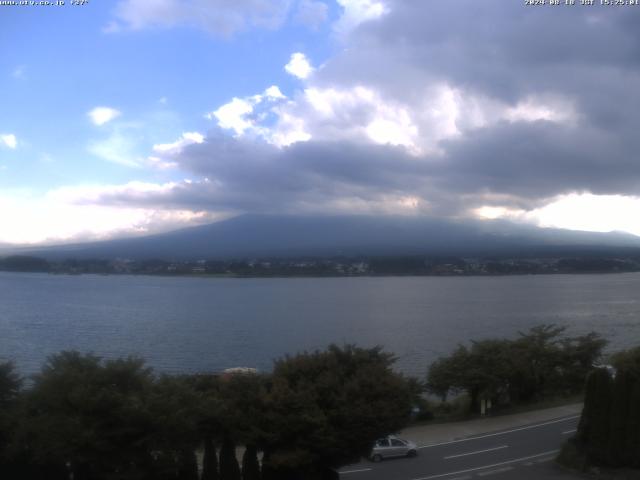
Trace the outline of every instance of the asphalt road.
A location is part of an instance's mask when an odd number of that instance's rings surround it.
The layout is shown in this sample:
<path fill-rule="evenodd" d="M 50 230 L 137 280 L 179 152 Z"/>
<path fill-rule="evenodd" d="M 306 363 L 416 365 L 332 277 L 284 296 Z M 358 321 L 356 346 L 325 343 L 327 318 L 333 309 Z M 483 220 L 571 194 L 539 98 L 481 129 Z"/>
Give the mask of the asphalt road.
<path fill-rule="evenodd" d="M 563 443 L 574 434 L 580 415 L 573 415 L 502 431 L 489 433 L 433 445 L 419 445 L 419 454 L 414 458 L 387 459 L 377 464 L 364 459 L 361 463 L 351 465 L 340 470 L 341 480 L 429 480 L 433 479 L 452 480 L 492 479 L 501 480 L 516 479 L 520 480 L 549 479 L 569 479 L 574 477 L 561 471 L 555 465 L 553 461 Z"/>

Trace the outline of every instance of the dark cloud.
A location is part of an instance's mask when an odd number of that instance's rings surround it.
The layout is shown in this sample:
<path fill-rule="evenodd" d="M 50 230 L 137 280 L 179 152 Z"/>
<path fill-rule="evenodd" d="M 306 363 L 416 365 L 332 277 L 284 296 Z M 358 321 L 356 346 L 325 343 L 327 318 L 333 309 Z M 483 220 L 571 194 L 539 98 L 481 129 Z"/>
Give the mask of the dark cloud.
<path fill-rule="evenodd" d="M 102 196 L 103 202 L 138 202 L 214 210 L 264 212 L 341 208 L 368 203 L 379 206 L 393 198 L 419 197 L 432 213 L 454 214 L 491 202 L 531 209 L 562 193 L 586 191 L 599 194 L 640 195 L 640 7 L 564 6 L 527 7 L 520 2 L 462 0 L 454 2 L 423 2 L 408 0 L 389 3 L 390 13 L 380 19 L 362 24 L 349 38 L 347 48 L 326 63 L 312 79 L 314 87 L 344 90 L 360 85 L 371 86 L 384 98 L 413 109 L 411 113 L 418 117 L 425 92 L 430 86 L 443 84 L 503 109 L 517 106 L 529 100 L 540 103 L 559 101 L 560 109 L 571 107 L 565 118 L 545 120 L 495 118 L 479 126 L 468 121 L 469 112 L 462 110 L 456 121 L 460 135 L 439 140 L 440 151 L 413 155 L 402 147 L 377 145 L 357 139 L 330 140 L 324 137 L 279 148 L 249 137 L 233 138 L 218 131 L 211 132 L 204 143 L 187 147 L 173 160 L 200 180 L 181 184 L 162 194 L 146 194 L 142 199 L 123 193 Z M 349 122 L 357 123 L 371 114 L 367 109 L 347 111 Z M 430 136 L 428 125 L 420 125 L 419 135 Z M 345 124 L 344 118 L 335 117 L 336 124 Z"/>

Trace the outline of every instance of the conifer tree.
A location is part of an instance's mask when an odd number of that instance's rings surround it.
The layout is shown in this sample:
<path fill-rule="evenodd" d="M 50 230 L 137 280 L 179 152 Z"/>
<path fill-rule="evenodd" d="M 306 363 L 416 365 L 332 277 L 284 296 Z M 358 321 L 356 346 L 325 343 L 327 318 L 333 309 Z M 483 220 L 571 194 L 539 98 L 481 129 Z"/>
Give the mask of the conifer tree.
<path fill-rule="evenodd" d="M 257 456 L 257 449 L 255 445 L 247 445 L 242 460 L 242 480 L 260 480 L 260 467 Z"/>
<path fill-rule="evenodd" d="M 629 410 L 630 405 L 629 402 L 632 385 L 630 378 L 626 371 L 622 370 L 617 373 L 611 386 L 612 390 L 611 407 L 609 419 L 608 444 L 607 464 L 613 466 L 622 466 L 627 455 L 626 446 Z"/>
<path fill-rule="evenodd" d="M 579 424 L 577 437 L 579 442 L 584 448 L 588 458 L 601 463 L 606 460 L 606 455 L 609 436 L 609 417 L 611 402 L 611 376 L 605 369 L 597 369 L 588 375 L 582 416 Z"/>
<path fill-rule="evenodd" d="M 220 453 L 220 480 L 241 480 L 241 475 L 235 452 L 235 443 L 227 436 L 223 441 Z"/>
<path fill-rule="evenodd" d="M 217 480 L 219 479 L 217 454 L 214 442 L 211 436 L 207 435 L 204 440 L 203 468 L 201 480 Z"/>

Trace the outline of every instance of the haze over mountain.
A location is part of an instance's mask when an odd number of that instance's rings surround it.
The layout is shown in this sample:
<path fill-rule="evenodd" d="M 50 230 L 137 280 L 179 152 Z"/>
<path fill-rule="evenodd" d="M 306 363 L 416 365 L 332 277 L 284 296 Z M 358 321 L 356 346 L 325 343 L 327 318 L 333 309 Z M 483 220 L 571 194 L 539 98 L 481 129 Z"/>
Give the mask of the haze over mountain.
<path fill-rule="evenodd" d="M 119 258 L 142 259 L 158 258 L 171 260 L 263 257 L 389 255 L 412 255 L 416 254 L 470 256 L 493 255 L 511 256 L 556 255 L 578 255 L 592 253 L 613 253 L 621 249 L 626 252 L 637 249 L 640 254 L 640 237 L 622 233 L 599 233 L 554 229 L 546 229 L 500 221 L 455 221 L 413 216 L 313 216 L 273 215 L 243 215 L 228 220 L 151 236 L 41 248 L 20 249 L 21 253 L 41 256 L 51 259 L 74 258 Z"/>

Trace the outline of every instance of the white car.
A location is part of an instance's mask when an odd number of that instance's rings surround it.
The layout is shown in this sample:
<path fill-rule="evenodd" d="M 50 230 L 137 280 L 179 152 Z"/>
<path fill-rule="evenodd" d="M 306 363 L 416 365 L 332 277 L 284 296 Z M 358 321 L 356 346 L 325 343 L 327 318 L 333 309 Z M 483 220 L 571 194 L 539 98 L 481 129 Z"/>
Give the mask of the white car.
<path fill-rule="evenodd" d="M 392 435 L 376 440 L 370 455 L 370 460 L 377 462 L 381 461 L 386 458 L 399 457 L 413 457 L 417 455 L 417 448 L 416 444 L 410 441 L 404 440 Z"/>

